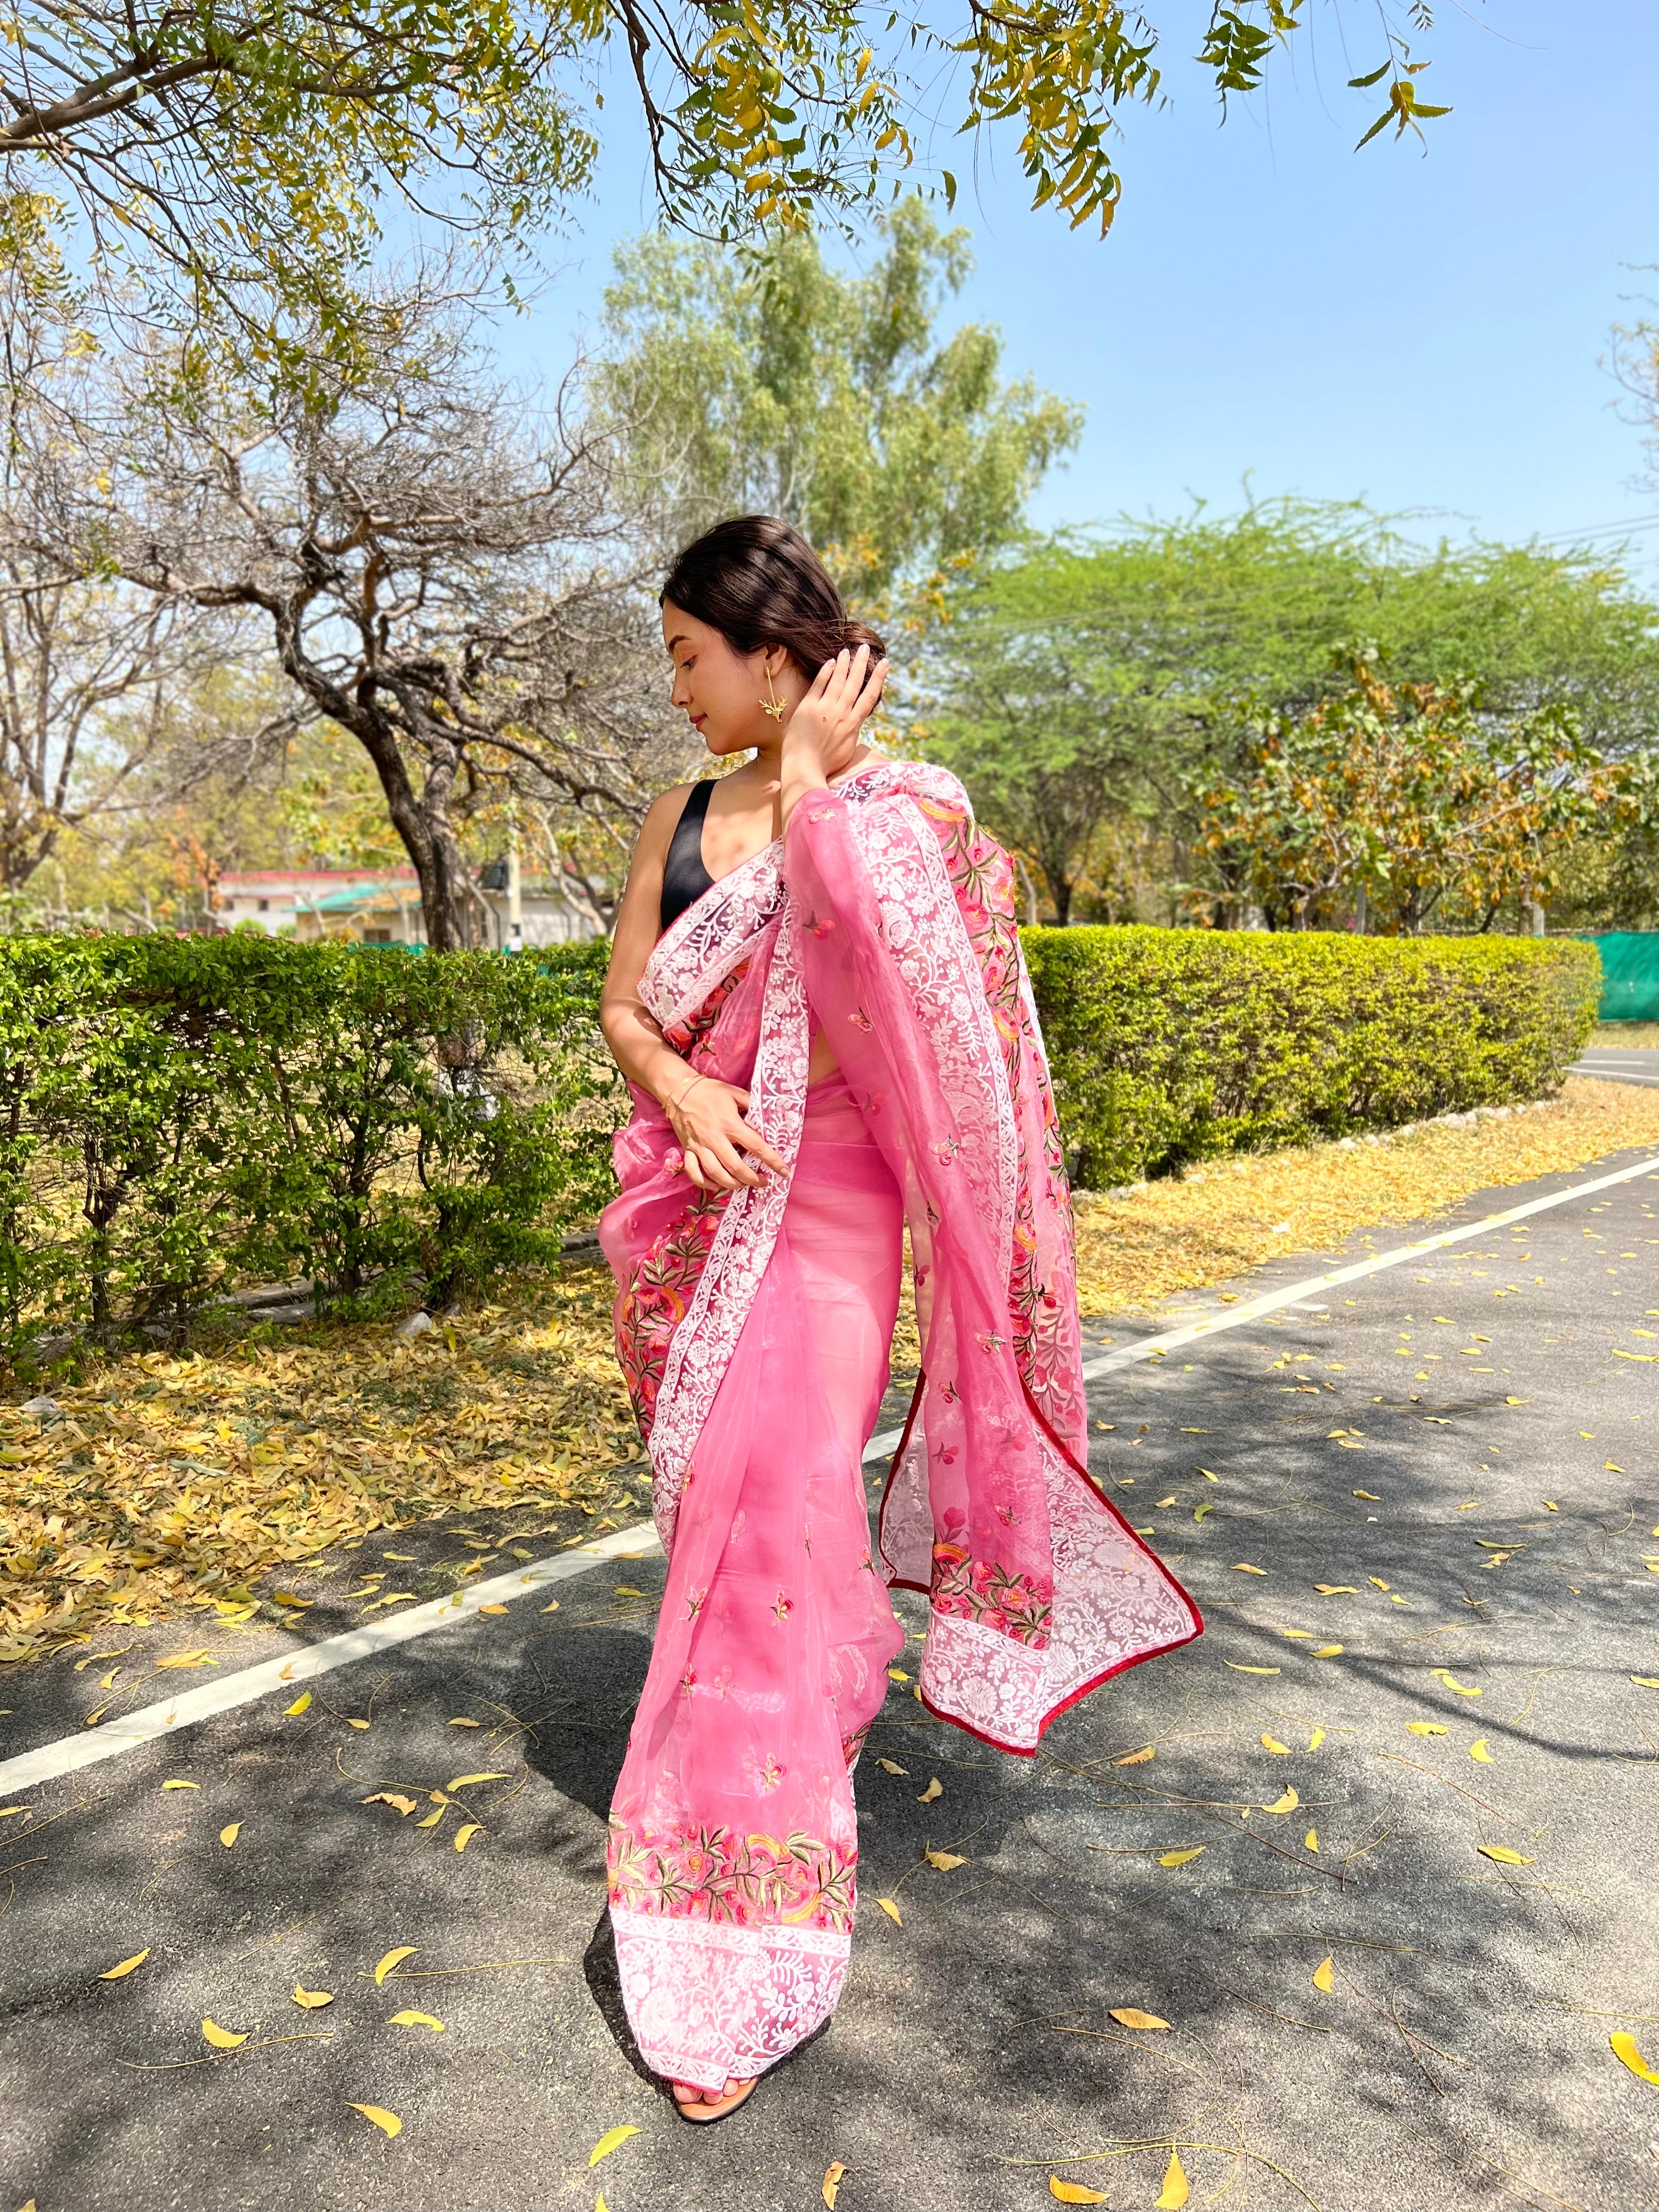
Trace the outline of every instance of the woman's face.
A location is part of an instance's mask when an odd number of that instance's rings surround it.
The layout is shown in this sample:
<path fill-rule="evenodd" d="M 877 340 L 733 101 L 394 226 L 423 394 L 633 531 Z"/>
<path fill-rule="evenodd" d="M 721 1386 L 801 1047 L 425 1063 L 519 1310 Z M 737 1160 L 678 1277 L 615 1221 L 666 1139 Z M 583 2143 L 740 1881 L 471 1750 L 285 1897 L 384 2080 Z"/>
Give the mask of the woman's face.
<path fill-rule="evenodd" d="M 781 738 L 781 721 L 767 715 L 769 653 L 762 649 L 746 655 L 737 651 L 723 633 L 666 601 L 661 609 L 664 641 L 674 666 L 672 704 L 684 710 L 711 754 L 719 758 L 757 747 Z M 769 658 L 784 665 L 775 668 L 771 688 L 777 700 L 793 707 L 804 690 L 792 665 L 775 649 Z"/>

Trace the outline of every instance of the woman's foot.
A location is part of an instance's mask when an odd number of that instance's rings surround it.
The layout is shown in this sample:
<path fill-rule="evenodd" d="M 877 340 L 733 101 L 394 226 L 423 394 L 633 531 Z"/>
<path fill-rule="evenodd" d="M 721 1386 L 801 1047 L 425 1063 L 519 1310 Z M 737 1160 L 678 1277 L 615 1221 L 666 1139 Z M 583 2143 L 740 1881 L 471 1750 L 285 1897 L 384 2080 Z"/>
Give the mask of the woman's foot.
<path fill-rule="evenodd" d="M 745 2079 L 728 2078 L 723 2090 L 706 2089 L 677 2081 L 671 2086 L 682 2118 L 702 2125 L 725 2118 L 745 2101 L 754 2088 L 758 2076 Z"/>

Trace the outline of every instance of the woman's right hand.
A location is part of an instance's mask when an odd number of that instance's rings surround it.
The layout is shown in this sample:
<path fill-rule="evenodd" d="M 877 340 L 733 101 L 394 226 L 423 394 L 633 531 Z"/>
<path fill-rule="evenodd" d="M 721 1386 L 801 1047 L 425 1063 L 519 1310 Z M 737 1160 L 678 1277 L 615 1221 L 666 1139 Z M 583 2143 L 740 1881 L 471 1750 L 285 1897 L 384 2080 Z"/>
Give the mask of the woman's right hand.
<path fill-rule="evenodd" d="M 740 1186 L 758 1187 L 763 1177 L 745 1153 L 762 1168 L 780 1173 L 787 1172 L 787 1162 L 742 1119 L 750 1097 L 749 1091 L 704 1076 L 683 1086 L 665 1109 L 684 1156 L 685 1173 L 699 1188 L 733 1189 Z"/>

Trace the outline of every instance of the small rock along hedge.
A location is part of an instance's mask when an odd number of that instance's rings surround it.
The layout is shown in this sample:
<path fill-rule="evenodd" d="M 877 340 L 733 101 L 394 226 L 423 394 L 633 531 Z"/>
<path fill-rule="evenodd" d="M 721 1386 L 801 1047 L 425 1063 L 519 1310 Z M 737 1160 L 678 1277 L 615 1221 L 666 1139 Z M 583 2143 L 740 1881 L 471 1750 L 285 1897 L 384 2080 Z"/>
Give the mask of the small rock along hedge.
<path fill-rule="evenodd" d="M 1025 930 L 1022 934 L 1047 1044 L 1073 1181 L 1083 1188 L 1109 1188 L 1219 1155 L 1382 1129 L 1474 1106 L 1516 1103 L 1553 1093 L 1594 1028 L 1601 976 L 1593 947 L 1575 940 L 1486 938 L 1380 939 L 1332 933 L 1280 933 L 1167 930 L 1138 926 Z"/>
<path fill-rule="evenodd" d="M 311 1278 L 323 1305 L 353 1313 L 407 1304 L 412 1280 L 433 1305 L 504 1266 L 554 1258 L 568 1225 L 590 1219 L 613 1190 L 609 1139 L 628 1105 L 597 1024 L 608 945 L 597 942 L 511 958 L 226 938 L 0 938 L 0 1353 L 26 1365 L 40 1340 L 85 1333 L 106 1342 L 140 1328 L 177 1337 L 211 1300 L 249 1281 Z M 1396 940 L 1113 927 L 1024 933 L 1075 1181 L 1108 1188 L 1221 1153 L 1353 1133 L 1553 1091 L 1594 1024 L 1600 970 L 1594 948 L 1572 940 Z"/>

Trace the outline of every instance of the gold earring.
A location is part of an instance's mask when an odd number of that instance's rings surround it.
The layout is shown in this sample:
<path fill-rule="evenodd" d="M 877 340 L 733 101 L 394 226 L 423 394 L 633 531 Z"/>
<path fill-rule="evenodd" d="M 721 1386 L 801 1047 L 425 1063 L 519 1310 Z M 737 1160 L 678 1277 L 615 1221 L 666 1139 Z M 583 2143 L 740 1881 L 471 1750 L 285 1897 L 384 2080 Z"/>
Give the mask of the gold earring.
<path fill-rule="evenodd" d="M 785 702 L 776 697 L 769 659 L 766 667 L 769 696 L 767 700 L 760 702 L 763 710 L 770 719 L 781 723 L 785 712 Z"/>

